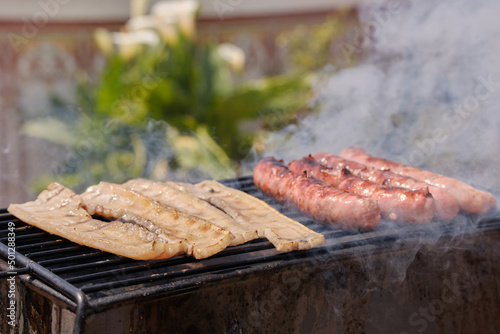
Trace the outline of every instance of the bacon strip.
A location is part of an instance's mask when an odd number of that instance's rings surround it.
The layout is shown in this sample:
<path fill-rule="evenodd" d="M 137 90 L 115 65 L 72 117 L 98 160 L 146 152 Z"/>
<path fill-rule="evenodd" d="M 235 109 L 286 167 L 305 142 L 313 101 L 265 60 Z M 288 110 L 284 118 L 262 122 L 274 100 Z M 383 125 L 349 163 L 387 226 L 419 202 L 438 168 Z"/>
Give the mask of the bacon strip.
<path fill-rule="evenodd" d="M 174 209 L 166 207 L 155 201 L 134 191 L 128 189 L 120 185 L 102 182 L 97 185 L 89 187 L 81 196 L 89 213 L 112 219 L 123 219 L 127 217 L 137 224 L 150 228 L 154 228 L 155 233 L 158 227 L 166 234 L 174 236 L 184 240 L 188 245 L 187 254 L 199 259 L 205 258 L 217 253 L 227 247 L 231 241 L 231 234 L 205 220 L 192 216 L 187 215 Z"/>
<path fill-rule="evenodd" d="M 311 155 L 300 160 L 292 161 L 289 165 L 290 170 L 298 174 L 303 174 L 321 181 L 326 184 L 347 192 L 370 197 L 376 200 L 380 208 L 382 218 L 402 222 L 415 223 L 422 224 L 430 222 L 434 214 L 435 208 L 433 199 L 429 192 L 425 189 L 414 191 L 398 187 L 389 187 L 377 184 L 365 179 L 354 176 L 345 168 L 341 169 L 334 169 L 323 166 L 316 162 Z"/>
<path fill-rule="evenodd" d="M 284 252 L 296 250 L 306 250 L 324 243 L 324 236 L 315 232 L 296 221 L 285 216 L 264 202 L 244 192 L 233 188 L 227 187 L 216 181 L 204 181 L 195 185 L 187 184 L 179 184 L 184 188 L 222 210 L 239 222 L 239 223 L 251 226 L 257 230 L 259 237 L 265 237 L 274 245 L 277 251 Z"/>
<path fill-rule="evenodd" d="M 431 172 L 383 159 L 371 156 L 361 147 L 352 147 L 344 150 L 340 155 L 347 159 L 362 163 L 375 168 L 387 170 L 423 181 L 427 183 L 446 190 L 457 199 L 461 209 L 465 212 L 471 214 L 480 215 L 496 208 L 496 200 L 494 196 L 487 192 L 479 190 L 465 183 L 455 179 L 447 177 Z"/>
<path fill-rule="evenodd" d="M 144 179 L 134 179 L 122 184 L 127 188 L 157 201 L 167 206 L 171 207 L 184 213 L 190 215 L 207 220 L 216 225 L 230 232 L 233 238 L 230 245 L 238 245 L 259 237 L 256 228 L 245 223 L 241 223 L 237 221 L 223 211 L 192 194 L 178 185 L 176 182 L 168 181 L 163 183 Z"/>
<path fill-rule="evenodd" d="M 302 175 L 295 174 L 284 165 L 283 161 L 271 157 L 262 159 L 254 169 L 254 183 L 262 192 L 271 196 L 282 202 L 294 203 L 300 210 L 319 222 L 330 225 L 340 225 L 351 229 L 362 228 L 373 228 L 380 222 L 380 208 L 375 200 L 359 195 L 347 193 Z"/>
<path fill-rule="evenodd" d="M 48 189 L 42 192 L 35 201 L 22 204 L 11 204 L 7 210 L 21 220 L 48 232 L 65 238 L 79 244 L 138 260 L 148 260 L 169 258 L 186 252 L 187 246 L 183 240 L 163 233 L 153 233 L 137 225 L 118 221 L 106 222 L 94 219 L 89 214 L 83 207 L 83 200 L 71 190 L 57 183 L 53 183 L 48 186 Z"/>
<path fill-rule="evenodd" d="M 344 159 L 336 155 L 328 153 L 319 153 L 312 155 L 313 159 L 325 167 L 336 169 L 346 168 L 354 175 L 368 180 L 377 184 L 394 187 L 399 187 L 414 190 L 427 189 L 433 196 L 436 209 L 436 218 L 447 220 L 451 220 L 458 214 L 460 207 L 457 200 L 450 193 L 443 189 L 417 180 L 413 178 L 388 171 L 369 167 L 363 164 L 349 160 Z"/>

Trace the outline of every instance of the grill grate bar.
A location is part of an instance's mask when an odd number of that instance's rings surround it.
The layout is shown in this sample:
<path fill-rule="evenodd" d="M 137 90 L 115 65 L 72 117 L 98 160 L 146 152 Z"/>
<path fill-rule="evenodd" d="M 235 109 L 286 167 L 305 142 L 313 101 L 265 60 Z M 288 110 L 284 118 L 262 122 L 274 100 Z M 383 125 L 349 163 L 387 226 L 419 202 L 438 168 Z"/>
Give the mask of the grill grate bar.
<path fill-rule="evenodd" d="M 38 233 L 26 234 L 20 234 L 16 233 L 16 242 L 33 239 L 37 239 L 42 238 L 47 236 L 47 233 L 45 232 L 36 232 Z M 6 238 L 0 238 L 0 242 L 5 242 Z M 5 233 L 7 233 L 7 231 L 0 231 L 0 234 Z"/>
<path fill-rule="evenodd" d="M 240 267 L 246 266 L 257 262 L 261 263 L 270 261 L 280 259 L 282 255 L 271 249 L 262 251 L 260 260 L 256 260 L 254 253 L 242 254 L 235 256 L 235 258 L 227 258 L 222 261 L 214 259 L 207 259 L 203 261 L 198 261 L 179 264 L 178 266 L 171 266 L 158 268 L 158 270 L 150 270 L 146 281 L 143 277 L 122 275 L 118 269 L 114 274 L 124 277 L 117 282 L 111 282 L 107 281 L 99 283 L 93 283 L 80 286 L 80 289 L 86 294 L 98 291 L 108 290 L 120 286 L 126 286 L 162 280 L 170 280 L 181 277 L 190 277 L 201 274 L 211 273 L 217 270 L 227 269 L 236 270 Z"/>
<path fill-rule="evenodd" d="M 102 279 L 108 277 L 115 277 L 119 276 L 124 277 L 124 276 L 138 271 L 143 269 L 147 269 L 149 270 L 155 267 L 164 267 L 167 261 L 170 268 L 174 263 L 166 260 L 156 260 L 160 262 L 151 261 L 139 262 L 129 262 L 124 265 L 126 266 L 121 266 L 114 269 L 108 270 L 104 272 L 100 272 L 79 276 L 74 276 L 66 279 L 73 284 L 80 282 L 91 281 L 98 279 Z M 177 262 L 182 263 L 186 263 L 185 256 L 181 256 L 180 259 L 177 259 Z"/>
<path fill-rule="evenodd" d="M 33 237 L 29 235 L 25 234 L 18 235 L 16 232 L 16 243 L 19 249 L 23 249 L 21 247 L 29 248 L 30 247 L 37 247 L 37 245 L 41 243 L 52 242 L 56 240 L 61 240 L 61 242 L 67 242 L 66 240 L 54 235 L 49 235 L 47 234 L 40 236 L 41 232 L 36 232 L 34 237 L 33 235 Z M 42 248 L 45 245 L 41 245 Z"/>
<path fill-rule="evenodd" d="M 108 254 L 108 257 L 115 257 L 114 254 L 109 254 L 99 250 L 91 249 L 86 250 L 86 247 L 80 247 L 85 252 L 73 255 L 56 258 L 54 258 L 43 260 L 37 260 L 38 263 L 44 266 L 52 266 L 51 268 L 58 265 L 65 263 L 76 261 L 88 260 L 92 260 L 98 257 L 102 257 L 107 254 Z"/>
<path fill-rule="evenodd" d="M 9 220 L 9 222 L 14 222 L 16 226 L 15 230 L 16 232 L 16 238 L 19 237 L 27 235 L 30 236 L 35 235 L 35 239 L 39 234 L 42 234 L 42 237 L 48 237 L 51 235 L 50 234 L 35 227 L 27 225 L 23 226 L 18 226 L 18 224 L 26 224 L 16 219 L 15 220 L 13 219 L 14 220 Z"/>
<path fill-rule="evenodd" d="M 131 260 L 126 266 L 122 266 L 117 270 L 122 277 L 131 273 L 135 273 L 137 269 L 144 268 L 150 269 L 157 266 L 173 265 L 177 263 L 182 263 L 184 264 L 189 263 L 191 264 L 199 261 L 185 255 L 180 255 L 171 259 L 148 261 L 140 261 L 140 262 Z M 246 245 L 246 247 L 230 247 L 223 252 L 217 254 L 210 259 L 221 258 L 227 262 L 227 257 L 245 253 L 260 251 L 274 248 L 267 240 L 265 241 L 261 241 L 252 245 Z M 116 272 L 110 271 L 101 272 L 75 275 L 67 279 L 72 283 L 87 281 L 109 277 L 116 277 Z"/>
<path fill-rule="evenodd" d="M 35 253 L 34 252 L 30 252 L 31 249 L 36 249 L 44 247 L 56 246 L 63 243 L 67 243 L 67 240 L 63 239 L 57 239 L 50 241 L 46 241 L 34 244 L 23 245 L 15 247 L 20 251 L 27 251 L 31 253 Z"/>
<path fill-rule="evenodd" d="M 127 258 L 121 257 L 116 258 L 110 258 L 92 262 L 81 264 L 74 264 L 66 266 L 60 267 L 50 268 L 53 273 L 64 276 L 65 273 L 69 273 L 72 274 L 70 278 L 67 279 L 68 282 L 73 283 L 82 280 L 88 279 L 88 280 L 92 279 L 91 275 L 75 276 L 76 272 L 88 269 L 95 269 L 96 267 L 103 268 L 107 266 L 118 265 L 121 263 L 128 263 L 133 260 Z M 110 273 L 111 271 L 109 270 L 101 273 Z M 105 276 L 114 276 L 109 274 L 105 274 Z M 98 272 L 94 274 L 99 274 Z"/>
<path fill-rule="evenodd" d="M 60 247 L 48 250 L 30 252 L 30 258 L 35 259 L 40 263 L 44 261 L 44 259 L 54 261 L 58 260 L 59 261 L 66 261 L 69 257 L 74 256 L 70 252 L 76 253 L 81 252 L 75 256 L 77 256 L 81 259 L 84 258 L 86 253 L 94 251 L 102 254 L 105 252 L 83 246 L 73 243 L 68 243 L 69 246 L 65 247 Z"/>

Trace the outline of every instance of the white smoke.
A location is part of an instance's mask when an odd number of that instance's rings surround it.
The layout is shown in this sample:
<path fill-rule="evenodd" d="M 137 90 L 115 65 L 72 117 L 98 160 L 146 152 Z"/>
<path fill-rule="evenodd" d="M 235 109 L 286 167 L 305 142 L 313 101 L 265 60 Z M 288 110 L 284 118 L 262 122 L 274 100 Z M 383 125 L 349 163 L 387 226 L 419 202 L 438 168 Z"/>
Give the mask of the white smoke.
<path fill-rule="evenodd" d="M 369 55 L 360 65 L 339 71 L 317 85 L 315 102 L 319 103 L 321 111 L 308 117 L 295 126 L 290 126 L 272 135 L 267 142 L 266 156 L 274 155 L 289 161 L 310 153 L 322 151 L 336 153 L 351 145 L 362 145 L 372 154 L 396 160 L 464 180 L 477 186 L 497 193 L 500 188 L 500 68 L 500 19 L 500 2 L 492 0 L 420 1 L 405 0 L 382 7 L 360 7 L 361 26 L 353 28 L 355 38 L 365 34 L 364 44 L 355 48 L 348 44 L 346 49 L 355 52 L 360 48 Z"/>
<path fill-rule="evenodd" d="M 360 51 L 369 55 L 359 65 L 329 74 L 326 69 L 324 79 L 317 82 L 315 102 L 319 104 L 319 112 L 310 115 L 299 122 L 271 135 L 267 140 L 265 156 L 275 156 L 288 162 L 314 152 L 340 153 L 344 148 L 354 145 L 364 146 L 369 153 L 426 169 L 463 180 L 481 189 L 488 190 L 498 197 L 500 193 L 500 60 L 498 56 L 500 49 L 500 2 L 485 0 L 476 1 L 470 0 L 393 1 L 393 7 L 361 7 L 360 12 L 361 25 L 353 29 L 355 48 L 345 48 L 352 53 L 360 50 L 356 43 L 362 33 L 365 37 Z M 483 258 L 469 233 L 476 233 L 477 223 L 482 218 L 460 215 L 444 228 L 441 221 L 417 227 L 413 233 L 403 229 L 415 227 L 397 225 L 398 238 L 384 246 L 390 250 L 384 258 L 386 274 L 384 279 L 391 287 L 405 282 L 408 269 L 419 253 L 437 258 L 456 249 L 467 249 L 478 258 Z M 383 286 L 376 272 L 377 257 L 367 257 L 365 267 L 371 286 Z M 468 273 L 471 269 L 467 266 L 454 268 L 454 273 Z M 382 231 L 391 231 L 394 224 L 384 220 Z M 381 323 L 390 324 L 395 320 L 391 319 Z"/>

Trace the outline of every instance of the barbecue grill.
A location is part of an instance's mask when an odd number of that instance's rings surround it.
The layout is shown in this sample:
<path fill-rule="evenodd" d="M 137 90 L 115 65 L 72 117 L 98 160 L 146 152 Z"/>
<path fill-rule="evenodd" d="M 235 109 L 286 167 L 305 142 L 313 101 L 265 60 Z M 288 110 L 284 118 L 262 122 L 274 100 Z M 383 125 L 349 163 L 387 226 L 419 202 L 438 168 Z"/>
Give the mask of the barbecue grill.
<path fill-rule="evenodd" d="M 13 328 L 5 319 L 0 325 L 0 333 L 166 333 L 410 333 L 466 333 L 472 331 L 492 334 L 500 325 L 500 289 L 495 273 L 500 267 L 495 251 L 499 239 L 500 213 L 496 212 L 480 218 L 460 216 L 450 222 L 433 222 L 427 225 L 396 225 L 385 221 L 372 231 L 346 231 L 317 224 L 289 206 L 284 206 L 261 194 L 254 185 L 251 176 L 221 181 L 226 185 L 242 190 L 265 201 L 281 212 L 325 236 L 326 244 L 310 250 L 279 254 L 265 238 L 228 248 L 211 258 L 199 260 L 183 255 L 164 260 L 136 261 L 79 245 L 21 222 L 4 210 L 0 210 L 0 264 L 3 280 L 16 276 L 15 319 Z M 8 284 L 2 283 L 0 290 L 0 307 L 3 320 L 10 301 Z M 8 225 L 15 224 L 15 254 L 8 247 Z M 15 257 L 16 268 L 8 268 L 7 262 Z"/>

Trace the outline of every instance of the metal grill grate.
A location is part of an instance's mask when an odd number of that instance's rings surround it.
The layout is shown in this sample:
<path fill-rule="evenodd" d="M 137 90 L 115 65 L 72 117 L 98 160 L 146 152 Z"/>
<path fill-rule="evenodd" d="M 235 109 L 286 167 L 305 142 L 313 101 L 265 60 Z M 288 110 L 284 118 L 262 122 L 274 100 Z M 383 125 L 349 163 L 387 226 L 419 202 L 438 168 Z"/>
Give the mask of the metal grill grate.
<path fill-rule="evenodd" d="M 294 209 L 280 204 L 262 195 L 254 185 L 251 177 L 221 181 L 226 185 L 242 190 L 267 202 L 281 212 L 325 236 L 326 244 L 311 250 L 286 253 L 278 253 L 266 239 L 255 240 L 242 245 L 230 247 L 209 259 L 199 260 L 183 255 L 169 259 L 149 261 L 136 261 L 79 245 L 26 224 L 16 219 L 4 209 L 0 211 L 0 255 L 6 260 L 8 256 L 7 238 L 9 221 L 15 223 L 16 264 L 19 269 L 13 270 L 24 281 L 35 286 L 68 305 L 76 314 L 75 333 L 80 331 L 86 313 L 111 307 L 116 303 L 139 298 L 156 298 L 160 295 L 194 289 L 203 284 L 266 270 L 302 263 L 308 263 L 354 252 L 360 253 L 391 245 L 397 239 L 423 236 L 438 227 L 442 236 L 453 232 L 457 227 L 457 220 L 448 223 L 434 222 L 425 226 L 408 225 L 404 226 L 383 222 L 375 230 L 356 232 L 337 229 L 321 225 L 307 218 Z M 500 229 L 500 219 L 497 211 L 490 217 L 484 217 L 479 223 L 471 219 L 461 219 L 474 225 L 474 232 L 483 232 L 494 229 Z M 4 277 L 13 273 L 2 272 Z"/>

